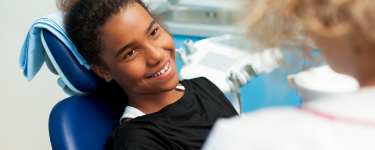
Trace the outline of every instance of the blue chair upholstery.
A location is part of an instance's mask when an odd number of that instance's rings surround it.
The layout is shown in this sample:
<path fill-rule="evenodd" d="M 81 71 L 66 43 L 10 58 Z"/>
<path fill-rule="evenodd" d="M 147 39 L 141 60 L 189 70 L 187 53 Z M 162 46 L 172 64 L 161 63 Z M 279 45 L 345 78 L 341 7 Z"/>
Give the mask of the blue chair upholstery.
<path fill-rule="evenodd" d="M 111 132 L 119 125 L 119 119 L 121 116 L 125 107 L 126 103 L 125 99 L 121 99 L 122 96 L 107 95 L 111 92 L 97 92 L 99 91 L 93 93 L 73 96 L 61 101 L 55 105 L 50 115 L 49 124 L 49 129 L 51 144 L 53 150 L 104 150 L 106 139 Z"/>
<path fill-rule="evenodd" d="M 80 64 L 79 63 L 71 52 L 57 37 L 47 30 L 42 30 L 42 39 L 46 52 L 48 48 L 50 53 L 48 56 L 59 75 L 64 77 L 66 81 L 84 94 L 78 94 L 63 100 L 56 104 L 51 112 L 49 120 L 49 130 L 52 149 L 57 150 L 101 150 L 105 149 L 106 138 L 119 124 L 119 120 L 127 103 L 126 96 L 122 89 L 114 82 L 109 83 L 105 83 L 93 73 Z"/>

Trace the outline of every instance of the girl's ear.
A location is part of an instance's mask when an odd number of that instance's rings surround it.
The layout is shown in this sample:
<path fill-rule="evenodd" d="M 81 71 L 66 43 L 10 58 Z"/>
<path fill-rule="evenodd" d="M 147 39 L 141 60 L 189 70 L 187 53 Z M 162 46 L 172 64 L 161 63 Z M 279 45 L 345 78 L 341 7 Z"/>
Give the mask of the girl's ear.
<path fill-rule="evenodd" d="M 91 65 L 91 70 L 101 78 L 108 81 L 108 80 L 111 81 L 112 79 L 112 77 L 111 76 L 105 68 L 94 65 Z"/>

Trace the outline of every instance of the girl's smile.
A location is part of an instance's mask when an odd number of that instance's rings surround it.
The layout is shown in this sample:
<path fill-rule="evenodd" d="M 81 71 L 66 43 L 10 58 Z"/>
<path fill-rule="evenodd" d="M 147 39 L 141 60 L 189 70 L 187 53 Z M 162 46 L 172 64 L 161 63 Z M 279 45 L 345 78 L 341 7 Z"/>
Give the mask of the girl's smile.
<path fill-rule="evenodd" d="M 172 71 L 173 67 L 171 67 L 171 63 L 168 61 L 166 65 L 161 69 L 153 74 L 154 75 L 152 75 L 147 78 L 158 79 L 162 79 L 168 77 L 171 73 L 171 69 Z"/>

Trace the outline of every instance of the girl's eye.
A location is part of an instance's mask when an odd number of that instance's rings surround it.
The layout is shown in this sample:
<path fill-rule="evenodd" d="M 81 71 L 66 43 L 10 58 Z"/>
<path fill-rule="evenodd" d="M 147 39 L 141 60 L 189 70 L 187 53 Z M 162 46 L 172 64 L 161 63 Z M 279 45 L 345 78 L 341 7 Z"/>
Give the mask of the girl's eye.
<path fill-rule="evenodd" d="M 125 57 L 125 58 L 130 56 L 134 54 L 135 52 L 135 50 L 130 50 Z"/>
<path fill-rule="evenodd" d="M 150 38 L 156 34 L 158 29 L 157 27 L 156 29 L 151 32 Z"/>

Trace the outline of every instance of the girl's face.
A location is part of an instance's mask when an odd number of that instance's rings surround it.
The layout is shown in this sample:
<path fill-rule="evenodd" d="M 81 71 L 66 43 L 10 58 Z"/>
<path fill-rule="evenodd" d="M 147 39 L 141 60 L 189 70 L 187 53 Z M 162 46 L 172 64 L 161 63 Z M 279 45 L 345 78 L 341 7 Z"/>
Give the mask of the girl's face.
<path fill-rule="evenodd" d="M 137 3 L 134 3 L 125 9 L 116 14 L 101 27 L 101 38 L 105 51 L 102 55 L 102 58 L 107 65 L 109 69 L 99 68 L 93 65 L 93 71 L 104 79 L 115 80 L 124 90 L 128 94 L 139 94 L 165 92 L 174 89 L 178 83 L 179 79 L 175 63 L 175 50 L 174 43 L 170 35 L 157 23 L 153 19 L 143 7 Z"/>

